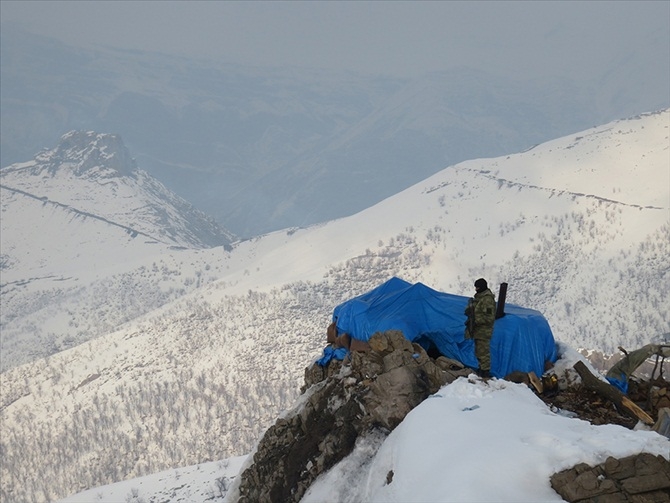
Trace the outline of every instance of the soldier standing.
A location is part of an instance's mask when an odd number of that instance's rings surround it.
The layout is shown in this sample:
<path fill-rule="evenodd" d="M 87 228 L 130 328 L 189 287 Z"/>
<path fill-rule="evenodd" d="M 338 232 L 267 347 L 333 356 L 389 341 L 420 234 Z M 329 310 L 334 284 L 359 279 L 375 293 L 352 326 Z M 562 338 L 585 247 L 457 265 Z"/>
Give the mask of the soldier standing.
<path fill-rule="evenodd" d="M 479 363 L 479 375 L 483 377 L 490 377 L 490 368 L 491 364 L 490 353 L 490 346 L 495 318 L 496 306 L 494 295 L 489 288 L 485 279 L 480 278 L 475 281 L 474 285 L 476 292 L 473 298 L 470 299 L 464 313 L 467 317 L 465 334 L 466 338 L 474 338 L 475 346 L 475 354 Z"/>

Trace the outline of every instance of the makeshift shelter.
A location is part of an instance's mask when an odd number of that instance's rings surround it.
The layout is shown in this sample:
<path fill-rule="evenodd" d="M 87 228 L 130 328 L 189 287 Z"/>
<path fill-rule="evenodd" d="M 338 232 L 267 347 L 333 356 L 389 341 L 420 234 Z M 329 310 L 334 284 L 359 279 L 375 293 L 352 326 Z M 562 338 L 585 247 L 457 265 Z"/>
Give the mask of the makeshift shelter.
<path fill-rule="evenodd" d="M 468 302 L 468 297 L 439 292 L 421 283 L 412 284 L 394 277 L 372 290 L 338 305 L 333 311 L 333 320 L 336 324 L 338 336 L 346 333 L 353 339 L 367 342 L 374 333 L 395 330 L 402 331 L 406 338 L 421 345 L 427 351 L 432 349 L 449 358 L 455 359 L 472 368 L 478 368 L 478 362 L 474 354 L 474 340 L 465 338 L 465 308 Z M 557 356 L 556 345 L 548 322 L 538 311 L 505 304 L 505 315 L 495 321 L 491 345 L 491 375 L 498 377 L 503 377 L 514 371 L 535 372 L 538 376 L 544 373 L 546 361 L 556 362 Z"/>

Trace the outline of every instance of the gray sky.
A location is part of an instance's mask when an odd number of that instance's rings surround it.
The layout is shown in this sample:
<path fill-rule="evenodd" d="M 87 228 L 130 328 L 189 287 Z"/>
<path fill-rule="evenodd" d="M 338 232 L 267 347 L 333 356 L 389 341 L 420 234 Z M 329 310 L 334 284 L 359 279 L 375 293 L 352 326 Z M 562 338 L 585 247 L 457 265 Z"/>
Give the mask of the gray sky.
<path fill-rule="evenodd" d="M 225 61 L 253 65 L 283 65 L 345 69 L 361 72 L 408 76 L 464 65 L 496 71 L 508 71 L 521 77 L 587 73 L 600 70 L 625 51 L 638 46 L 648 53 L 643 44 L 656 37 L 658 54 L 647 55 L 667 66 L 670 58 L 670 1 L 616 1 L 580 2 L 574 1 L 472 2 L 407 2 L 247 1 L 243 2 L 191 1 L 57 1 L 1 0 L 1 22 L 14 24 L 77 45 L 97 44 L 191 56 L 220 58 Z"/>

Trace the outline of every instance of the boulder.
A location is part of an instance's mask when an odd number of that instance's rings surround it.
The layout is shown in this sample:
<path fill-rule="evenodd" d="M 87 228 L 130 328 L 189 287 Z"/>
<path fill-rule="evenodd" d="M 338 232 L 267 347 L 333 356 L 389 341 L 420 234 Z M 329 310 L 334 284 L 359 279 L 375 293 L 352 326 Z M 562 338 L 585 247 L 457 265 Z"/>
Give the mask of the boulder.
<path fill-rule="evenodd" d="M 594 467 L 581 463 L 572 468 L 560 472 L 551 476 L 551 486 L 564 500 L 570 503 L 585 502 L 670 502 L 670 461 L 661 456 L 657 456 L 647 453 L 642 453 L 620 459 L 610 457 L 602 464 Z"/>
<path fill-rule="evenodd" d="M 258 444 L 250 464 L 240 474 L 226 501 L 248 503 L 299 502 L 315 479 L 349 454 L 359 437 L 366 435 L 386 435 L 396 427 L 412 409 L 441 387 L 461 376 L 468 376 L 471 370 L 446 359 L 436 362 L 419 345 L 414 345 L 397 331 L 374 334 L 363 351 L 352 351 L 344 362 L 331 360 L 326 368 L 314 363 L 305 370 L 305 385 L 301 388 L 303 393 L 296 407 L 277 420 L 266 432 Z"/>

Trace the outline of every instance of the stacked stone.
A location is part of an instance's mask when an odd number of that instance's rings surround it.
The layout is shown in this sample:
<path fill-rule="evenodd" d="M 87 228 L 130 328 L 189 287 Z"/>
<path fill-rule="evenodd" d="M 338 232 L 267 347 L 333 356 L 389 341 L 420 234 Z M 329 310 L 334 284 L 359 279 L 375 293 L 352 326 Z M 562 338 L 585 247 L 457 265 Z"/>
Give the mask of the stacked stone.
<path fill-rule="evenodd" d="M 655 456 L 646 452 L 621 459 L 610 457 L 602 464 L 594 467 L 581 463 L 570 469 L 554 474 L 551 478 L 551 486 L 562 498 L 570 503 L 617 503 L 621 502 L 642 503 L 659 503 L 670 502 L 670 461 L 661 456 Z"/>

